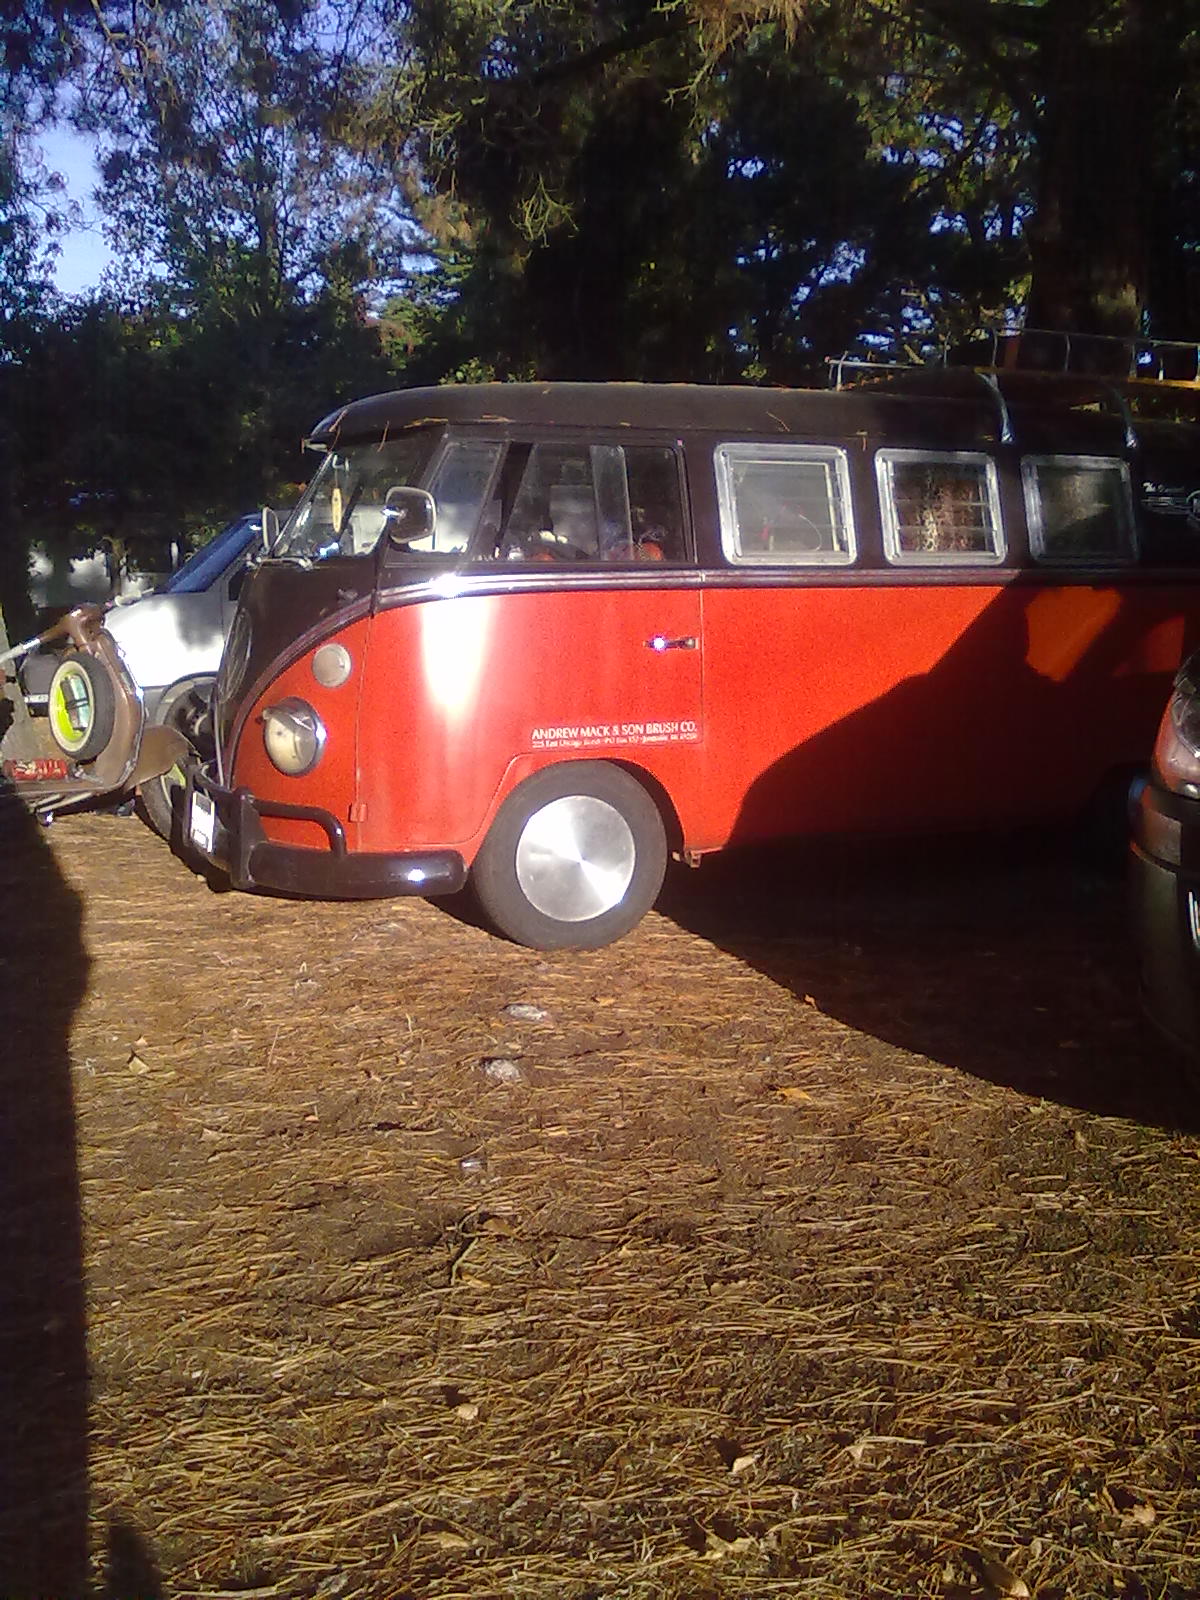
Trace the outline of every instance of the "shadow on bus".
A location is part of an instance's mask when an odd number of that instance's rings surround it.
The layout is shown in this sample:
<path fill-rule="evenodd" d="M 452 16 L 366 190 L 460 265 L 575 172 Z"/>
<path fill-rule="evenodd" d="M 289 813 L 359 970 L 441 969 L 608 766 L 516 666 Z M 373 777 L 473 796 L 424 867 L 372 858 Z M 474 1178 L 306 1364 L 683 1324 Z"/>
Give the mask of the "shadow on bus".
<path fill-rule="evenodd" d="M 1200 1111 L 1181 1080 L 1178 1063 L 1139 1015 L 1136 961 L 1127 932 L 1124 879 L 1119 860 L 1100 867 L 1082 860 L 1073 835 L 1044 832 L 939 840 L 764 846 L 728 850 L 692 870 L 673 868 L 658 904 L 661 912 L 745 962 L 822 1012 L 859 1032 L 1025 1094 L 1171 1128 L 1200 1128 Z"/>

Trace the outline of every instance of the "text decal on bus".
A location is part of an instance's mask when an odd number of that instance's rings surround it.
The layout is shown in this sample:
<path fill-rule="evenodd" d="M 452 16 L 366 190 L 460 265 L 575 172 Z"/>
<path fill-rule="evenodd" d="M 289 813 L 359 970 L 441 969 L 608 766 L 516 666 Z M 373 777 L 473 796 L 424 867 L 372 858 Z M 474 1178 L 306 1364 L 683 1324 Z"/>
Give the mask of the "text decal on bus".
<path fill-rule="evenodd" d="M 633 744 L 637 745 L 697 742 L 700 736 L 697 721 L 689 719 L 668 720 L 606 724 L 594 723 L 563 726 L 534 727 L 530 734 L 531 745 L 537 749 L 572 749 L 610 747 Z"/>

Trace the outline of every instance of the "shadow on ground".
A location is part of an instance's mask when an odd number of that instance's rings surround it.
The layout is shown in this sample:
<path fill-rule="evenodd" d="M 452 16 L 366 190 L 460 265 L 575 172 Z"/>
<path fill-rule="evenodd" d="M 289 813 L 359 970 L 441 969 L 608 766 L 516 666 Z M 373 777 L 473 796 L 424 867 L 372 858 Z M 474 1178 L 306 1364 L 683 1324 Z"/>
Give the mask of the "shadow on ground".
<path fill-rule="evenodd" d="M 0 986 L 4 995 L 0 1069 L 0 1307 L 0 1592 L 7 1598 L 84 1595 L 87 1578 L 87 1373 L 76 1133 L 68 1048 L 71 1019 L 87 985 L 88 960 L 82 938 L 80 901 L 63 879 L 40 831 L 10 794 L 0 793 Z"/>
<path fill-rule="evenodd" d="M 0 1312 L 0 1594 L 7 1600 L 82 1600 L 89 1594 L 88 1403 L 86 1324 L 76 1123 L 69 1048 L 72 1018 L 87 988 L 89 966 L 79 897 L 62 877 L 42 830 L 0 781 L 0 1017 Z M 101 1593 L 105 1600 L 158 1600 L 162 1593 L 154 1563 L 137 1531 L 116 1520 L 108 1528 Z"/>
<path fill-rule="evenodd" d="M 1179 1063 L 1139 1014 L 1137 966 L 1127 927 L 1124 879 L 1119 859 L 1101 865 L 1083 860 L 1070 835 L 1037 834 L 883 844 L 789 845 L 732 850 L 703 863 L 698 870 L 672 869 L 658 909 L 863 1034 L 1019 1091 L 1101 1114 L 1121 1115 L 1168 1128 L 1200 1130 L 1200 1107 L 1181 1076 Z"/>

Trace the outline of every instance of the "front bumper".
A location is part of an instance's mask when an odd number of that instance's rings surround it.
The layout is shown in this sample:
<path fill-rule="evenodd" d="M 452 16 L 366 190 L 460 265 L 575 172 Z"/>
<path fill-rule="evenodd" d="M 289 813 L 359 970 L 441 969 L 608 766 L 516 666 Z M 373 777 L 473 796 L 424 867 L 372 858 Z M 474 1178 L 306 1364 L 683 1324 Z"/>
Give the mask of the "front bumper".
<path fill-rule="evenodd" d="M 1135 931 L 1139 946 L 1144 1004 L 1151 1020 L 1183 1049 L 1200 1055 L 1200 801 L 1171 793 L 1151 783 L 1142 791 L 1134 815 L 1134 834 L 1131 861 L 1131 894 Z"/>
<path fill-rule="evenodd" d="M 187 769 L 183 818 L 188 843 L 197 854 L 227 874 L 235 889 L 264 890 L 320 899 L 363 899 L 407 895 L 432 896 L 455 893 L 465 887 L 467 872 L 461 855 L 452 850 L 385 853 L 347 850 L 344 826 L 332 814 L 320 808 L 290 805 L 261 799 L 245 788 L 229 789 L 219 784 L 208 770 L 193 762 Z M 318 825 L 326 834 L 328 849 L 281 844 L 267 839 L 260 819 L 265 816 L 303 820 Z M 210 844 L 199 842 L 192 827 L 194 799 L 196 793 L 206 796 L 216 811 Z"/>

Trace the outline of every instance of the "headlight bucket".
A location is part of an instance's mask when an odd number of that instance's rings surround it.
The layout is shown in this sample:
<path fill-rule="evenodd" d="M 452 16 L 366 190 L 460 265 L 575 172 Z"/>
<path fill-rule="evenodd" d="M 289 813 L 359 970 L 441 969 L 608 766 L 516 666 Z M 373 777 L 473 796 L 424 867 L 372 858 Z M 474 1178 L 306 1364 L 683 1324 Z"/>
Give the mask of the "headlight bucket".
<path fill-rule="evenodd" d="M 262 716 L 264 747 L 271 762 L 282 774 L 295 777 L 305 775 L 317 765 L 323 753 L 327 735 L 324 725 L 313 707 L 297 697 L 288 697 L 264 709 Z"/>

